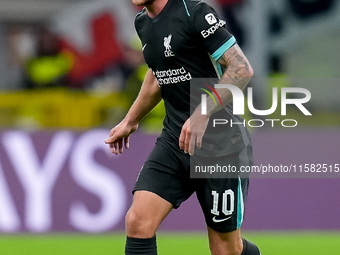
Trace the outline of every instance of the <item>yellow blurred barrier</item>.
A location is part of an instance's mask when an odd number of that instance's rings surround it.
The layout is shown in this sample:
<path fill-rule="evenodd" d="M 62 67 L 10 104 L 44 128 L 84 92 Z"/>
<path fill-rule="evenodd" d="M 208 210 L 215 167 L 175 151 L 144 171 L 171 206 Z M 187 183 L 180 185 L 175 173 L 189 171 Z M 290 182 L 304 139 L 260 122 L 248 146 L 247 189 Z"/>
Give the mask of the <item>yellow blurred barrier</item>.
<path fill-rule="evenodd" d="M 9 92 L 0 92 L 0 127 L 47 128 L 51 127 L 56 128 L 90 128 L 105 125 L 106 122 L 109 125 L 113 125 L 129 107 L 125 102 L 124 96 L 118 93 L 91 93 L 83 91 L 73 91 L 66 88 L 52 88 L 45 89 Z"/>

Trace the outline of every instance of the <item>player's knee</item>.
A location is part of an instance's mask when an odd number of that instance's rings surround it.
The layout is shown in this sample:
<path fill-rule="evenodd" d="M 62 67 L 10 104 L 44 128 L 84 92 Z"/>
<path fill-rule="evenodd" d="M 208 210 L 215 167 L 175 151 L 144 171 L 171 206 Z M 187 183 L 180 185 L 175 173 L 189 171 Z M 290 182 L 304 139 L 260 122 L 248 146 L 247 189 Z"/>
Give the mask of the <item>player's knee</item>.
<path fill-rule="evenodd" d="M 127 236 L 137 238 L 150 238 L 154 236 L 157 228 L 150 217 L 146 217 L 143 215 L 139 213 L 134 210 L 129 210 L 127 214 L 125 219 L 126 225 Z"/>

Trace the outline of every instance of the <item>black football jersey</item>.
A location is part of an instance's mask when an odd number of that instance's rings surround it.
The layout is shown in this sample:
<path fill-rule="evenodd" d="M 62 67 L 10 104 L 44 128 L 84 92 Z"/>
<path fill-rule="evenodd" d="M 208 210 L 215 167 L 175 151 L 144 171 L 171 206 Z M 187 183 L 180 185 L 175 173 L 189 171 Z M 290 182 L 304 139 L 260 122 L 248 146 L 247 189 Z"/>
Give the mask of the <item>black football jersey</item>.
<path fill-rule="evenodd" d="M 141 41 L 145 61 L 155 76 L 161 89 L 161 94 L 165 104 L 166 114 L 163 124 L 164 128 L 160 135 L 177 143 L 183 125 L 192 111 L 192 103 L 197 101 L 197 106 L 200 102 L 199 98 L 192 100 L 193 93 L 190 88 L 190 82 L 197 78 L 218 78 L 222 72 L 222 68 L 216 61 L 231 47 L 236 43 L 235 39 L 225 28 L 226 22 L 220 18 L 213 8 L 202 1 L 192 0 L 169 0 L 163 10 L 154 18 L 149 17 L 145 8 L 136 16 L 135 23 L 136 30 Z M 231 105 L 227 105 L 225 108 L 211 116 L 210 121 L 203 139 L 202 149 L 194 152 L 206 156 L 220 156 L 229 154 L 242 150 L 249 141 L 249 136 L 245 128 L 241 117 L 233 115 Z M 214 128 L 212 122 L 214 118 L 232 120 L 241 124 L 235 125 L 222 125 Z"/>

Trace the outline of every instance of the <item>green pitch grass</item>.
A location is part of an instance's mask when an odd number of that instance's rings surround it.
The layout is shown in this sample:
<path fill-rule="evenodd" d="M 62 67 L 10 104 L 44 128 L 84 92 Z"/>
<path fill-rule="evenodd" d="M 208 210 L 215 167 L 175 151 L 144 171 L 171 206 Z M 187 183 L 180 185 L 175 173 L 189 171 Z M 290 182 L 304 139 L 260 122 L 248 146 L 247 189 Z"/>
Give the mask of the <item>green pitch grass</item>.
<path fill-rule="evenodd" d="M 36 235 L 32 236 L 28 235 L 17 236 L 5 235 L 0 236 L 0 254 L 3 255 L 98 255 L 118 255 L 123 254 L 125 238 L 123 234 L 99 235 L 66 235 Z M 301 255 L 340 254 L 340 232 L 287 232 L 283 233 L 269 232 L 245 232 L 244 236 L 248 239 L 256 243 L 261 249 L 263 255 Z M 205 233 L 158 233 L 158 250 L 159 255 L 209 255 L 207 239 Z"/>

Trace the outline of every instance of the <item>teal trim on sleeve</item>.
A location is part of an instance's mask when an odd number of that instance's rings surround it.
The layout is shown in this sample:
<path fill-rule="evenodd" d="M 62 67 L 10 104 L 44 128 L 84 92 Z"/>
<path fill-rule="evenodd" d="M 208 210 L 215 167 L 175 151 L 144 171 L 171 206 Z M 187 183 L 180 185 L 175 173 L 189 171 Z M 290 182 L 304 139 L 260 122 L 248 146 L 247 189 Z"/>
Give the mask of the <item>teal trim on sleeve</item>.
<path fill-rule="evenodd" d="M 187 6 L 185 0 L 183 0 L 183 3 L 185 7 L 187 14 L 190 18 L 191 15 L 190 14 Z"/>
<path fill-rule="evenodd" d="M 236 40 L 234 36 L 233 36 L 213 53 L 212 56 L 215 61 L 219 61 L 217 60 L 231 47 L 236 43 Z"/>

